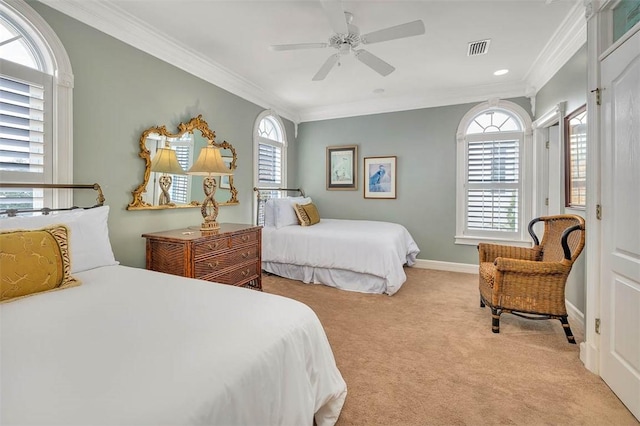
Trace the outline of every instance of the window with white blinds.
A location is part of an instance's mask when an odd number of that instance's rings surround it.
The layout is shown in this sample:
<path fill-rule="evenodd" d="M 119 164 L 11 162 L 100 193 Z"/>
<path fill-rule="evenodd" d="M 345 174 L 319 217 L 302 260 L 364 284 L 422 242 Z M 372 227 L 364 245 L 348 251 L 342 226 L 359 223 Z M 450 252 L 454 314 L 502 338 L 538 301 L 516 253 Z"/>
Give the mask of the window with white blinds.
<path fill-rule="evenodd" d="M 0 181 L 12 183 L 42 183 L 71 182 L 72 163 L 68 156 L 72 144 L 69 132 L 72 118 L 70 102 L 73 80 L 69 61 L 63 46 L 46 22 L 25 2 L 0 2 Z M 69 191 L 59 191 L 35 189 L 14 189 L 0 188 L 0 210 L 17 208 L 36 209 L 46 206 L 69 205 L 72 195 Z M 65 86 L 57 85 L 61 76 L 65 78 Z"/>
<path fill-rule="evenodd" d="M 44 169 L 44 87 L 28 82 L 20 82 L 0 74 L 0 171 L 10 171 L 43 174 Z"/>
<path fill-rule="evenodd" d="M 258 163 L 258 184 L 268 184 L 281 185 L 282 181 L 282 151 L 281 147 L 270 144 L 260 143 L 258 145 L 259 154 Z"/>
<path fill-rule="evenodd" d="M 254 183 L 257 188 L 281 188 L 286 186 L 286 150 L 287 146 L 285 129 L 282 120 L 270 110 L 263 112 L 257 117 L 254 128 Z M 269 198 L 282 196 L 283 192 L 275 191 L 261 191 L 262 200 L 254 204 L 254 216 L 259 224 L 264 224 L 264 208 L 259 208 L 258 204 L 263 203 Z"/>
<path fill-rule="evenodd" d="M 520 174 L 519 169 L 519 142 L 516 138 L 508 140 L 481 140 L 468 142 L 467 167 L 467 229 L 518 232 L 518 204 Z"/>
<path fill-rule="evenodd" d="M 500 101 L 498 107 L 485 103 L 471 110 L 461 121 L 458 134 L 458 158 L 456 243 L 475 244 L 483 240 L 505 240 L 522 241 L 524 232 L 523 220 L 527 185 L 523 185 L 523 164 L 526 130 L 531 120 L 522 108 L 508 101 Z"/>
<path fill-rule="evenodd" d="M 37 70 L 0 60 L 1 69 L 0 78 L 0 170 L 2 181 L 17 182 L 50 183 L 52 174 L 52 159 L 50 141 L 51 105 L 50 105 L 52 77 Z M 44 193 L 40 190 L 18 191 L 14 190 L 0 189 L 0 210 L 15 208 L 42 208 Z"/>
<path fill-rule="evenodd" d="M 285 184 L 285 175 L 286 143 L 284 129 L 281 119 L 267 111 L 258 117 L 257 123 L 254 136 L 255 144 L 255 149 L 256 173 L 255 182 L 257 187 L 279 187 Z"/>

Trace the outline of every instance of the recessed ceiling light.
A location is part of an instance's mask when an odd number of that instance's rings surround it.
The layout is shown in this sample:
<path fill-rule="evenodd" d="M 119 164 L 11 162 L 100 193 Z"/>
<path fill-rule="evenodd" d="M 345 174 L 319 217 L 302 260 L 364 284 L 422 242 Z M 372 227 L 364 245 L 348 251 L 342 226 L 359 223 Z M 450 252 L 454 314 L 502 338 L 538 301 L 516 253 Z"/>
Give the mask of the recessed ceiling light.
<path fill-rule="evenodd" d="M 373 92 L 375 94 L 381 94 L 385 92 L 386 91 L 382 88 L 376 88 L 378 89 L 374 89 Z"/>
<path fill-rule="evenodd" d="M 494 74 L 495 76 L 499 76 L 507 74 L 510 71 L 507 69 L 501 69 L 494 72 Z"/>

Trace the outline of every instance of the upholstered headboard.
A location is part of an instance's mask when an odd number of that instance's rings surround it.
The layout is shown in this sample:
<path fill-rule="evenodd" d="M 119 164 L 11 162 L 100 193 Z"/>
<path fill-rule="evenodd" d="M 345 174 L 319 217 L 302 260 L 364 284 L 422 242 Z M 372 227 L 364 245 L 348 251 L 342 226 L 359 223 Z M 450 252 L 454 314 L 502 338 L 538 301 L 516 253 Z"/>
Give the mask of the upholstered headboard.
<path fill-rule="evenodd" d="M 264 206 L 267 200 L 274 198 L 280 198 L 294 195 L 305 196 L 304 191 L 300 188 L 265 188 L 255 187 L 253 188 L 256 193 L 257 201 L 256 206 L 256 225 L 264 225 Z"/>
<path fill-rule="evenodd" d="M 15 192 L 6 190 L 25 189 L 40 189 L 63 190 L 78 190 L 91 189 L 97 192 L 96 204 L 86 207 L 74 206 L 70 207 L 52 208 L 47 207 L 28 209 L 30 208 L 6 208 L 0 207 L 0 217 L 5 216 L 13 217 L 21 213 L 40 213 L 44 215 L 50 214 L 51 212 L 71 210 L 81 208 L 89 208 L 98 207 L 104 205 L 105 199 L 100 185 L 96 183 L 92 184 L 50 184 L 28 183 L 4 183 L 0 182 L 0 194 L 3 192 Z M 6 199 L 6 194 L 4 194 Z"/>

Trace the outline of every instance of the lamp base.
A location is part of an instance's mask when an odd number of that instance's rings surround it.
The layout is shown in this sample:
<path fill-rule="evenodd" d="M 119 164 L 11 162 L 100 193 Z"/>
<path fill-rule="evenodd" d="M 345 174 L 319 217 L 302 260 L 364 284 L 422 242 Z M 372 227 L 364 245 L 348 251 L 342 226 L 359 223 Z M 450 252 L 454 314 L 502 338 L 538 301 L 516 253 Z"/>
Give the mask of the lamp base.
<path fill-rule="evenodd" d="M 215 220 L 206 220 L 210 218 L 205 218 L 205 220 L 201 225 L 200 230 L 203 231 L 218 231 L 220 227 L 217 221 Z"/>

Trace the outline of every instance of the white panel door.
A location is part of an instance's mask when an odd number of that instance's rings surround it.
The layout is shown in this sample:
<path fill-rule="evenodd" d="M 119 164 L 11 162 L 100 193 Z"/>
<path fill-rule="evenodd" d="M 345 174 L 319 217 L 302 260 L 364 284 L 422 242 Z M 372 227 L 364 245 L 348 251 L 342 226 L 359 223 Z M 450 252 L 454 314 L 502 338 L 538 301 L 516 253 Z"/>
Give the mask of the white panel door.
<path fill-rule="evenodd" d="M 603 101 L 602 106 L 603 131 L 602 144 L 602 225 L 601 302 L 601 376 L 635 416 L 640 419 L 640 31 L 604 59 L 601 64 Z"/>

